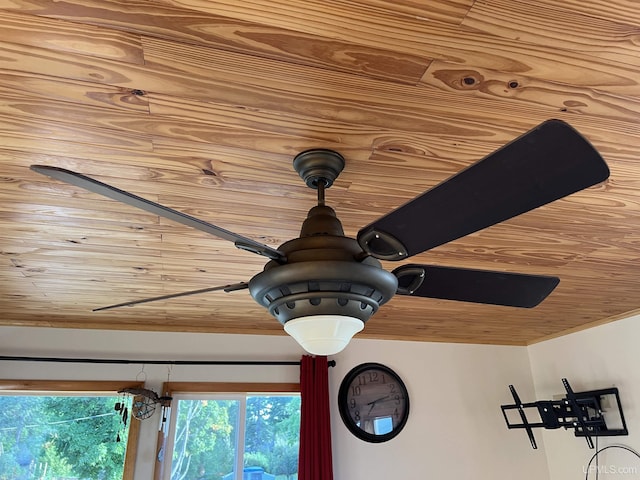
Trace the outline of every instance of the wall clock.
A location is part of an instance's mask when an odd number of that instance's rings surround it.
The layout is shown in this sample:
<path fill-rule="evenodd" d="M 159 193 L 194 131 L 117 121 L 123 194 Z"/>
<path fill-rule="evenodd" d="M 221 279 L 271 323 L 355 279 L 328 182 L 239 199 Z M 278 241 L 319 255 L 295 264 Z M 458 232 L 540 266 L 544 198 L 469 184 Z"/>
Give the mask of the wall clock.
<path fill-rule="evenodd" d="M 338 404 L 340 415 L 347 428 L 357 437 L 366 441 L 375 443 L 387 441 L 395 437 L 406 424 L 409 413 L 409 397 L 405 384 L 397 374 L 387 366 L 377 363 L 365 363 L 355 367 L 346 375 L 341 384 L 338 395 Z"/>

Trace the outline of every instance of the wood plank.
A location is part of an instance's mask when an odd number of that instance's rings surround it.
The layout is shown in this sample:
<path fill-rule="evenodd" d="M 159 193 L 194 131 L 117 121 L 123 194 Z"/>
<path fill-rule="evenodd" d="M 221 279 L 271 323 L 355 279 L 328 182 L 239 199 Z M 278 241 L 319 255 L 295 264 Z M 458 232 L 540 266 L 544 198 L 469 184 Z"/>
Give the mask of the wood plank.
<path fill-rule="evenodd" d="M 514 104 L 521 103 L 523 108 L 540 106 L 549 108 L 552 115 L 561 116 L 565 114 L 584 114 L 592 116 L 602 116 L 627 122 L 636 122 L 640 116 L 640 104 L 635 96 L 604 96 L 596 89 L 586 89 L 554 82 L 542 81 L 523 75 L 478 68 L 466 68 L 447 62 L 433 61 L 420 82 L 450 92 L 454 92 L 467 98 L 478 97 L 494 100 L 507 100 L 503 104 L 508 108 L 514 108 Z"/>
<path fill-rule="evenodd" d="M 53 268 L 57 270 L 64 269 L 70 272 L 95 271 L 133 272 L 137 274 L 162 275 L 173 275 L 190 274 L 195 284 L 207 279 L 208 270 L 215 270 L 215 266 L 232 266 L 231 262 L 222 255 L 215 259 L 212 250 L 208 256 L 203 252 L 199 255 L 184 256 L 167 254 L 168 248 L 150 251 L 140 248 L 135 252 L 112 245 L 108 252 L 105 248 L 95 249 L 90 245 L 84 244 L 80 246 L 67 244 L 66 248 L 43 248 L 33 252 L 12 255 L 11 260 L 15 268 Z M 161 256 L 162 268 L 155 267 Z M 261 264 L 267 262 L 256 257 Z M 239 265 L 243 270 L 248 269 L 243 265 Z M 228 276 L 235 275 L 235 272 L 229 272 Z"/>
<path fill-rule="evenodd" d="M 354 2 L 364 6 L 369 9 L 374 8 L 379 10 L 421 19 L 442 22 L 450 24 L 459 25 L 465 17 L 470 7 L 474 4 L 474 0 L 432 0 L 428 2 L 424 2 L 419 0 L 357 0 Z"/>
<path fill-rule="evenodd" d="M 584 15 L 607 20 L 623 24 L 640 26 L 640 12 L 636 0 L 614 0 L 610 1 L 604 0 L 590 0 L 587 2 L 580 0 L 566 0 L 561 3 L 568 10 L 578 12 Z M 558 6 L 558 2 L 551 0 L 535 0 L 542 10 L 550 8 L 554 8 Z"/>
<path fill-rule="evenodd" d="M 77 104 L 137 111 L 148 113 L 148 102 L 146 96 L 134 93 L 131 89 L 93 83 L 48 77 L 49 76 L 18 72 L 4 73 L 0 72 L 0 93 L 10 93 L 14 95 L 18 92 L 31 98 L 36 98 L 54 100 L 60 102 L 68 102 Z"/>
<path fill-rule="evenodd" d="M 7 42 L 40 47 L 52 50 L 115 60 L 120 62 L 129 63 L 143 64 L 144 60 L 139 35 L 131 34 L 120 31 L 58 20 L 53 20 L 18 14 L 8 11 L 3 11 L 1 19 L 3 33 L 2 40 Z"/>
<path fill-rule="evenodd" d="M 196 67 L 177 58 L 165 59 L 158 57 L 158 61 L 168 62 L 165 71 L 171 71 L 171 75 L 176 81 L 169 83 L 162 82 L 173 93 L 191 96 L 195 95 L 194 84 L 201 83 L 203 92 L 210 98 L 213 93 L 217 98 L 211 99 L 234 104 L 244 104 L 251 103 L 253 107 L 273 110 L 286 108 L 291 111 L 310 110 L 323 111 L 329 113 L 339 114 L 338 120 L 354 122 L 364 121 L 370 124 L 376 117 L 371 114 L 371 109 L 375 108 L 378 113 L 383 114 L 387 112 L 386 118 L 375 126 L 395 125 L 399 128 L 409 128 L 413 131 L 428 131 L 440 134 L 444 132 L 459 137 L 475 132 L 493 136 L 496 133 L 480 132 L 478 122 L 471 128 L 461 128 L 466 122 L 462 119 L 453 123 L 449 122 L 446 126 L 438 121 L 440 117 L 432 115 L 436 112 L 430 109 L 431 117 L 416 119 L 417 106 L 425 104 L 425 100 L 431 98 L 431 91 L 426 99 L 416 98 L 416 90 L 404 90 L 397 86 L 390 90 L 380 83 L 362 82 L 353 84 L 353 77 L 344 78 L 344 82 L 338 83 L 335 75 L 325 81 L 331 83 L 323 88 L 330 88 L 333 95 L 340 93 L 345 98 L 337 104 L 335 99 L 316 97 L 305 105 L 297 104 L 304 91 L 291 98 L 291 102 L 284 104 L 272 94 L 271 98 L 256 87 L 239 88 L 240 84 L 230 88 L 229 84 L 247 76 L 241 70 L 238 74 L 227 77 L 227 81 L 211 82 L 212 75 L 201 64 Z M 365 109 L 356 101 L 362 98 L 366 90 L 381 100 L 402 102 L 402 112 L 389 114 L 388 110 L 375 105 L 367 105 Z M 290 82 L 286 84 L 274 85 L 279 92 L 287 89 L 292 95 L 296 85 Z M 183 68 L 182 80 L 178 81 L 175 74 L 179 66 Z M 156 88 L 162 88 L 157 83 L 159 75 L 155 75 L 153 79 L 148 76 L 147 81 L 156 83 Z M 185 82 L 188 77 L 191 88 L 174 88 Z M 327 105 L 336 105 L 332 110 L 327 110 Z M 445 111 L 444 101 L 441 110 Z M 408 116 L 407 111 L 413 113 Z"/>
<path fill-rule="evenodd" d="M 149 139 L 153 136 L 162 136 L 198 142 L 217 143 L 246 148 L 262 144 L 298 144 L 300 149 L 310 144 L 311 139 L 300 138 L 275 131 L 267 132 L 241 126 L 214 124 L 191 123 L 159 115 L 146 115 L 135 112 L 116 110 L 110 110 L 88 105 L 77 105 L 37 99 L 8 94 L 0 106 L 0 129 L 5 132 L 16 134 L 45 136 L 49 138 L 102 145 L 123 145 L 151 150 Z M 55 118 L 60 119 L 56 123 L 50 121 Z M 261 126 L 268 127 L 267 120 Z"/>
<path fill-rule="evenodd" d="M 9 44 L 4 45 L 5 55 L 0 63 L 0 67 L 15 68 L 16 63 L 36 73 L 46 73 L 50 75 L 67 76 L 79 80 L 94 81 L 144 90 L 151 90 L 169 93 L 167 82 L 176 79 L 172 68 L 175 58 L 167 58 L 175 45 L 157 40 L 147 39 L 145 51 L 155 45 L 157 53 L 153 55 L 149 52 L 155 62 L 170 63 L 165 70 L 156 72 L 153 78 L 145 75 L 146 69 L 141 71 L 131 67 L 125 72 L 115 72 L 119 65 L 103 59 L 94 59 L 90 62 L 83 58 L 80 64 L 76 63 L 63 65 L 64 60 L 47 51 L 46 59 L 35 62 L 30 57 L 38 54 L 38 50 L 32 47 L 16 46 Z M 579 85 L 619 94 L 631 94 L 640 88 L 631 70 L 624 66 L 617 67 L 611 64 L 599 65 L 595 58 L 573 59 L 563 55 L 564 69 L 555 68 L 559 60 L 558 54 L 554 50 L 537 47 L 527 49 L 521 60 L 515 57 L 506 64 L 495 57 L 490 61 L 483 61 L 483 57 L 473 56 L 473 63 L 479 67 L 492 68 L 500 67 L 512 73 L 524 73 L 534 78 L 541 75 L 548 80 Z M 268 78 L 274 68 L 283 69 L 284 65 L 276 63 L 269 65 L 269 61 L 259 62 L 254 59 L 249 58 L 226 61 L 210 49 L 204 49 L 209 60 L 228 70 L 243 70 L 244 83 L 250 78 Z M 193 60 L 198 51 L 195 46 L 175 53 L 180 61 Z M 194 96 L 198 91 L 212 93 L 211 87 L 205 90 L 198 88 L 195 78 L 191 78 L 191 87 L 187 96 Z M 229 94 L 231 90 L 228 84 L 218 86 Z M 312 69 L 307 73 L 317 78 L 319 72 Z M 292 83 L 300 73 L 296 71 L 289 78 Z M 487 49 L 494 51 L 494 44 L 484 44 Z M 323 82 L 326 89 L 332 82 L 328 79 Z M 479 38 L 469 42 L 478 47 Z M 150 88 L 140 88 L 145 82 Z M 281 89 L 286 92 L 287 86 L 282 85 Z M 462 47 L 458 46 L 458 56 Z M 538 50 L 541 56 L 535 55 Z M 267 69 L 261 72 L 261 68 Z"/>
<path fill-rule="evenodd" d="M 12 5 L 0 5 L 8 10 L 12 8 L 34 15 L 68 20 L 71 26 L 72 22 L 91 23 L 105 28 L 93 28 L 100 33 L 109 29 L 126 30 L 131 36 L 142 35 L 157 37 L 188 44 L 196 44 L 270 58 L 373 77 L 395 82 L 415 84 L 426 69 L 429 59 L 409 52 L 386 51 L 382 48 L 360 45 L 318 35 L 307 34 L 290 29 L 262 25 L 248 20 L 232 19 L 218 15 L 213 11 L 205 14 L 159 4 L 152 5 L 148 2 L 81 0 L 52 2 L 45 0 L 32 0 Z M 43 29 L 49 24 L 44 20 L 34 20 L 33 24 L 42 23 Z M 11 36 L 5 41 L 14 41 Z"/>
<path fill-rule="evenodd" d="M 160 220 L 155 216 L 109 199 L 104 199 L 79 188 L 42 180 L 34 184 L 11 182 L 12 189 L 7 191 L 7 196 L 0 194 L 0 199 L 6 199 L 6 217 L 20 221 L 22 236 L 29 225 L 42 225 L 40 231 L 54 231 L 64 229 L 69 232 L 70 238 L 86 238 L 89 230 L 103 235 L 113 231 L 124 239 L 146 239 L 145 230 L 153 235 L 164 235 L 168 231 L 188 232 L 215 241 L 211 235 L 188 228 L 164 219 Z M 267 223 L 272 219 L 273 207 L 260 208 L 265 193 L 245 193 L 242 189 L 233 201 L 228 191 L 214 193 L 206 189 L 200 198 L 210 203 L 211 207 L 194 209 L 192 205 L 198 195 L 194 195 L 194 186 L 186 182 L 182 196 L 173 195 L 158 199 L 161 203 L 201 218 L 211 220 L 230 229 L 238 228 L 242 231 L 253 228 L 258 224 L 265 224 L 265 232 L 269 230 Z M 308 210 L 315 202 L 314 194 L 307 190 L 307 203 L 288 212 L 285 207 L 290 200 L 283 199 L 281 209 L 276 215 L 283 220 L 286 215 L 300 222 Z M 31 204 L 23 201 L 19 203 L 11 201 L 19 190 L 44 191 L 50 196 L 40 204 Z M 148 198 L 158 200 L 144 192 L 155 192 L 158 186 L 148 182 L 128 183 L 120 181 L 112 183 Z M 239 223 L 236 211 L 254 212 L 246 214 Z M 96 211 L 101 213 L 99 221 L 95 220 Z M 289 237 L 298 232 L 287 230 Z M 272 237 L 279 232 L 271 230 Z M 250 192 L 250 184 L 245 191 Z M 171 185 L 163 182 L 164 187 Z M 128 232 L 125 237 L 121 232 Z"/>
<path fill-rule="evenodd" d="M 126 182 L 126 185 L 132 185 L 138 188 L 142 188 L 141 192 L 147 190 L 146 183 L 140 183 Z M 192 187 L 197 181 L 184 180 L 183 184 Z M 208 190 L 203 190 L 203 198 L 209 197 L 211 192 L 207 189 Z M 188 195 L 192 197 L 197 190 L 190 189 Z M 290 177 L 294 177 L 294 183 L 299 183 L 299 180 L 295 179 L 295 175 L 290 175 Z M 453 174 L 458 169 L 452 169 L 448 171 Z M 247 186 L 244 190 L 248 190 L 250 188 L 250 184 L 247 184 Z M 264 175 L 268 174 L 268 170 L 264 170 Z M 416 193 L 420 192 L 417 189 Z M 85 171 L 86 174 L 90 172 Z M 240 191 L 242 191 L 243 189 L 241 187 Z M 277 183 L 280 180 L 276 180 Z M 82 192 L 81 190 L 78 191 Z"/>
<path fill-rule="evenodd" d="M 206 11 L 215 8 L 220 14 L 234 18 L 252 18 L 260 23 L 283 27 L 294 24 L 302 32 L 327 36 L 365 45 L 373 45 L 463 65 L 500 70 L 576 85 L 591 87 L 598 85 L 605 91 L 630 92 L 627 88 L 638 84 L 632 69 L 621 63 L 620 69 L 610 70 L 615 63 L 611 61 L 604 62 L 581 52 L 572 53 L 563 50 L 561 55 L 555 46 L 546 44 L 534 45 L 518 41 L 505 42 L 499 37 L 474 30 L 394 15 L 339 0 L 292 1 L 288 0 L 259 0 L 246 5 L 232 0 L 220 0 L 214 5 L 204 0 L 164 0 L 169 4 Z"/>
<path fill-rule="evenodd" d="M 393 112 L 392 92 L 374 91 L 381 94 L 379 103 L 367 105 L 360 101 L 365 99 L 347 84 L 333 87 L 336 93 L 344 91 L 341 96 L 358 99 L 355 103 L 326 98 L 325 105 L 330 105 L 341 117 L 338 123 L 335 118 L 303 115 L 297 112 L 323 107 L 309 95 L 289 100 L 291 105 L 286 112 L 275 112 L 268 110 L 251 111 L 208 101 L 193 100 L 171 95 L 149 94 L 153 114 L 166 116 L 184 121 L 203 123 L 215 128 L 219 122 L 240 127 L 296 135 L 308 139 L 307 148 L 321 146 L 338 150 L 349 160 L 356 164 L 361 161 L 370 161 L 371 148 L 401 157 L 406 153 L 414 156 L 417 162 L 421 155 L 455 159 L 478 159 L 487 152 L 500 146 L 501 139 L 474 138 L 472 142 L 464 140 L 465 134 L 476 133 L 479 126 L 474 129 L 458 130 L 452 127 L 451 136 L 459 135 L 455 142 L 448 138 L 446 125 L 439 122 L 445 109 L 456 116 L 456 123 L 463 124 L 469 106 L 466 100 L 432 90 L 409 89 L 397 92 L 397 101 L 407 101 L 397 114 Z M 213 148 L 181 141 L 160 139 L 155 142 L 156 150 L 171 148 L 174 155 L 180 155 L 180 150 L 195 151 Z M 386 122 L 372 127 L 368 125 L 368 117 L 373 112 L 386 118 Z M 288 153 L 291 158 L 305 146 L 300 142 L 296 144 L 287 143 L 293 148 L 278 151 Z M 220 149 L 223 156 L 238 157 L 235 151 Z M 494 114 L 495 106 L 486 105 L 487 116 Z M 407 132 L 405 124 L 418 125 L 412 132 Z M 255 155 L 248 150 L 241 150 L 240 154 L 250 157 Z M 480 101 L 473 105 L 481 111 Z M 376 88 L 372 85 L 368 85 L 368 92 Z M 399 115 L 406 118 L 405 122 L 399 119 Z M 500 138 L 508 139 L 508 133 Z M 351 173 L 348 168 L 344 175 Z M 288 164 L 285 172 L 291 168 Z"/>
<path fill-rule="evenodd" d="M 71 215 L 67 217 L 54 213 L 45 214 L 19 213 L 12 212 L 8 213 L 0 212 L 0 223 L 8 229 L 7 238 L 23 238 L 32 241 L 43 235 L 49 235 L 49 238 L 72 243 L 81 242 L 89 238 L 118 238 L 121 243 L 150 242 L 154 240 L 160 241 L 163 229 L 159 229 L 149 222 L 129 222 L 121 220 L 117 222 L 110 222 L 95 219 L 98 211 L 102 217 L 103 209 L 97 207 L 93 210 L 89 209 L 84 217 Z M 57 209 L 53 201 L 48 207 L 51 211 Z M 8 208 L 13 207 L 10 203 Z"/>
<path fill-rule="evenodd" d="M 155 42 L 157 49 L 153 51 L 148 45 L 149 62 L 163 63 L 164 68 L 180 69 L 191 78 L 211 78 L 215 76 L 226 78 L 234 85 L 234 89 L 225 89 L 224 94 L 228 102 L 235 104 L 245 104 L 253 96 L 257 101 L 252 105 L 262 110 L 279 111 L 294 114 L 300 111 L 322 111 L 324 118 L 355 125 L 362 124 L 383 128 L 393 125 L 397 129 L 415 132 L 427 132 L 459 138 L 472 134 L 482 138 L 480 115 L 485 113 L 487 121 L 491 120 L 494 128 L 498 117 L 495 113 L 496 105 L 474 103 L 474 123 L 465 112 L 469 108 L 456 96 L 438 94 L 432 91 L 396 85 L 391 87 L 381 82 L 353 80 L 353 78 L 334 75 L 310 82 L 305 72 L 297 70 L 286 76 L 287 82 L 264 81 L 260 86 L 248 86 L 244 92 L 239 91 L 246 82 L 247 74 L 242 72 L 244 67 L 231 59 L 221 60 L 216 67 L 216 72 L 206 73 L 210 67 L 202 61 L 203 55 L 191 55 L 187 52 L 176 50 L 174 46 Z M 287 104 L 262 96 L 265 88 L 270 88 L 269 93 L 288 92 Z M 456 115 L 455 122 L 442 122 L 446 111 L 446 116 Z M 546 115 L 558 113 L 555 108 L 545 110 Z M 585 95 L 581 94 L 575 101 L 584 100 Z M 274 76 L 265 70 L 264 77 Z M 636 119 L 636 111 L 628 117 Z M 594 97 L 603 95 L 594 91 Z M 505 125 L 512 124 L 511 119 Z M 620 104 L 625 100 L 614 102 Z"/>
<path fill-rule="evenodd" d="M 42 393 L 49 392 L 102 393 L 115 393 L 124 388 L 139 388 L 145 385 L 139 382 L 112 380 L 114 381 L 99 381 L 37 380 L 29 379 L 27 380 L 0 380 L 0 390 L 4 391 L 25 392 L 38 392 Z"/>
<path fill-rule="evenodd" d="M 4 113 L 0 118 L 0 134 L 3 138 L 3 148 L 11 144 L 18 145 L 33 145 L 44 138 L 48 140 L 53 139 L 88 144 L 95 148 L 123 145 L 129 148 L 150 151 L 152 150 L 151 140 L 149 136 L 126 134 L 124 130 L 116 131 L 103 128 L 77 128 L 72 124 L 66 124 L 59 122 L 52 122 L 50 118 L 40 120 L 33 118 L 26 119 Z M 42 152 L 48 152 L 47 148 L 43 145 Z M 50 114 L 55 116 L 55 111 Z"/>
<path fill-rule="evenodd" d="M 125 172 L 131 177 L 131 181 L 120 182 L 120 186 L 132 188 L 140 194 L 154 191 L 148 182 L 136 184 L 135 179 L 147 180 L 154 179 L 192 187 L 200 184 L 205 187 L 210 178 L 219 187 L 223 181 L 226 189 L 249 193 L 254 187 L 255 182 L 261 183 L 263 191 L 267 191 L 271 188 L 278 189 L 283 181 L 294 186 L 301 186 L 300 181 L 293 171 L 288 159 L 281 169 L 274 170 L 274 166 L 281 162 L 281 157 L 274 158 L 275 163 L 265 163 L 263 155 L 256 158 L 254 163 L 247 163 L 252 158 L 243 154 L 233 161 L 243 165 L 238 171 L 235 163 L 217 162 L 213 166 L 210 160 L 202 161 L 209 167 L 205 170 L 216 172 L 215 178 L 202 174 L 203 168 L 199 171 L 190 167 L 191 176 L 177 175 L 172 170 L 142 168 L 126 165 L 119 175 Z M 90 124 L 96 116 L 100 117 L 98 126 L 110 124 L 116 127 L 132 125 L 132 128 L 125 128 L 127 132 L 139 128 L 142 134 L 150 131 L 147 126 L 135 124 L 137 117 L 119 114 L 105 114 L 101 111 L 84 108 L 80 109 L 63 105 L 61 109 L 66 112 L 65 119 L 74 123 L 78 129 L 84 129 L 85 125 Z M 48 156 L 44 157 L 36 155 L 31 157 L 31 163 L 42 163 L 41 158 L 47 163 L 78 170 L 78 165 L 84 165 L 83 174 L 100 174 L 108 171 L 109 166 L 103 163 L 96 163 L 89 169 L 86 162 L 67 157 Z M 160 149 L 164 142 L 156 139 L 154 148 L 155 152 L 163 152 L 164 156 L 173 159 L 188 157 L 192 161 L 199 147 L 184 142 L 170 151 Z M 17 103 L 18 107 L 7 111 L 14 124 L 20 117 L 19 113 L 26 111 L 29 116 L 33 110 L 39 118 L 48 108 L 51 112 L 57 111 L 55 103 L 48 106 L 39 102 L 24 103 Z M 173 131 L 172 120 L 159 118 L 154 124 L 163 125 L 158 131 Z M 186 120 L 180 120 L 181 130 L 192 129 L 194 116 L 183 117 Z M 201 198 L 208 198 L 212 193 L 210 188 L 202 188 Z M 429 145 L 440 140 L 438 136 L 429 135 L 424 136 L 429 139 Z M 266 179 L 273 173 L 277 173 L 273 186 L 269 187 L 270 181 Z M 463 167 L 458 162 L 458 167 L 446 169 L 448 173 L 454 173 Z M 31 128 L 32 118 L 28 116 L 23 122 Z M 190 188 L 188 195 L 197 195 L 199 190 Z M 202 156 L 211 151 L 211 147 L 202 148 Z M 353 174 L 360 175 L 364 172 L 358 171 L 356 162 Z M 459 153 L 457 148 L 447 156 L 455 156 Z M 244 181 L 233 181 L 236 174 Z M 82 195 L 82 190 L 75 190 L 75 195 Z M 482 150 L 478 149 L 477 157 L 481 156 Z M 500 144 L 494 143 L 492 148 L 497 148 Z M 245 180 L 253 178 L 254 184 Z M 376 139 L 370 138 L 366 141 L 376 141 Z M 209 130 L 209 126 L 199 130 Z M 188 155 L 182 154 L 185 148 Z M 269 121 L 267 116 L 264 124 Z M 443 150 L 440 155 L 447 153 Z M 426 185 L 421 182 L 418 186 Z M 173 162 L 177 166 L 182 164 Z M 351 175 L 350 171 L 344 175 Z M 42 119 L 47 119 L 46 114 Z M 431 173 L 425 172 L 430 177 Z M 421 190 L 413 190 L 417 193 Z M 442 176 L 436 178 L 446 178 Z"/>
<path fill-rule="evenodd" d="M 296 393 L 300 392 L 300 383 L 273 383 L 213 382 L 163 382 L 162 391 L 172 395 L 182 393 Z"/>
<path fill-rule="evenodd" d="M 43 228 L 49 228 L 48 223 L 53 222 L 71 232 L 75 232 L 74 226 L 86 226 L 87 230 L 122 231 L 140 232 L 142 237 L 145 230 L 156 235 L 165 235 L 170 231 L 175 230 L 183 234 L 187 232 L 209 239 L 211 235 L 156 216 L 122 203 L 100 197 L 95 200 L 96 194 L 76 190 L 81 194 L 75 195 L 76 187 L 67 187 L 62 183 L 59 196 L 50 195 L 37 203 L 29 203 L 25 200 L 18 202 L 13 201 L 14 194 L 12 190 L 6 195 L 0 193 L 0 199 L 6 203 L 0 210 L 0 218 L 14 219 L 26 227 L 31 224 L 43 224 Z M 229 191 L 218 192 L 214 195 L 188 195 L 188 184 L 182 195 L 168 195 L 160 199 L 160 203 L 193 216 L 222 224 L 229 228 L 233 225 L 255 226 L 266 222 L 265 218 L 302 222 L 307 212 L 317 201 L 309 189 L 306 198 L 301 197 L 300 205 L 291 205 L 291 198 L 282 198 L 282 206 L 261 207 L 261 203 L 269 196 L 266 192 L 245 194 L 241 191 L 236 195 L 230 195 Z M 149 185 L 145 183 L 144 188 L 128 190 L 147 196 L 142 190 L 158 188 L 158 185 Z M 206 202 L 210 205 L 193 206 L 196 201 Z M 161 184 L 162 188 L 171 188 L 171 184 Z M 100 218 L 96 220 L 96 212 L 100 212 Z M 242 211 L 242 220 L 237 219 Z M 280 230 L 274 229 L 272 235 Z M 250 192 L 249 184 L 246 192 Z M 43 183 L 43 188 L 49 186 Z M 290 228 L 285 231 L 291 233 Z"/>
<path fill-rule="evenodd" d="M 569 7 L 566 2 L 549 4 L 542 10 L 539 6 L 523 0 L 488 0 L 475 3 L 463 21 L 464 26 L 515 41 L 527 42 L 538 45 L 551 44 L 561 44 L 563 51 L 568 50 L 587 53 L 591 56 L 637 67 L 640 67 L 640 59 L 637 54 L 637 47 L 634 43 L 634 37 L 637 33 L 638 27 L 631 24 L 619 23 L 604 19 L 598 18 Z"/>
<path fill-rule="evenodd" d="M 94 146 L 52 139 L 47 139 L 46 149 L 37 144 L 28 144 L 30 148 L 20 149 L 23 145 L 19 144 L 13 145 L 6 140 L 0 149 L 0 156 L 14 178 L 24 179 L 42 178 L 33 176 L 27 168 L 30 164 L 50 164 L 73 170 L 108 177 L 115 167 L 119 173 L 119 178 L 125 178 L 135 182 L 167 177 L 173 181 L 178 181 L 186 174 L 201 173 L 203 169 L 212 168 L 211 155 L 203 148 L 201 157 L 193 153 L 180 156 L 173 154 L 164 155 L 157 152 L 154 144 L 152 153 L 129 148 L 125 145 L 116 145 L 99 149 Z M 236 151 L 236 155 L 241 155 L 234 149 L 224 149 L 223 151 Z"/>
<path fill-rule="evenodd" d="M 178 317 L 169 317 L 158 311 L 154 311 L 149 314 L 142 311 L 136 311 L 136 318 L 132 319 L 130 315 L 130 309 L 125 309 L 129 314 L 121 318 L 105 315 L 93 315 L 89 323 L 86 313 L 72 311 L 71 309 L 66 313 L 54 309 L 44 310 L 25 309 L 25 312 L 13 313 L 10 318 L 0 318 L 0 324 L 31 326 L 44 326 L 56 328 L 84 328 L 116 330 L 159 331 L 175 331 L 175 322 L 184 324 L 180 331 L 189 332 L 226 333 L 270 335 L 286 335 L 281 326 L 276 320 L 265 318 L 262 309 L 247 309 L 246 314 L 223 323 L 216 323 L 213 317 L 203 321 L 194 320 L 192 316 Z M 262 318 L 262 321 L 248 320 L 248 318 Z"/>

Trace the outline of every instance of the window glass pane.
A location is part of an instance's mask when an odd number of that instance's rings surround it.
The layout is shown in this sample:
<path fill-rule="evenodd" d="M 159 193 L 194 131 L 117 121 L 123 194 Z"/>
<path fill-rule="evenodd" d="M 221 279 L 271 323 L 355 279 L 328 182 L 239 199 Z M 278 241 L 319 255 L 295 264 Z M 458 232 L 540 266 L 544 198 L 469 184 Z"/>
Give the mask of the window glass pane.
<path fill-rule="evenodd" d="M 244 473 L 243 480 L 292 480 L 297 478 L 300 423 L 300 396 L 247 396 L 245 428 Z"/>
<path fill-rule="evenodd" d="M 227 397 L 220 395 L 207 395 L 199 396 L 185 394 L 182 398 L 174 396 L 175 420 L 173 449 L 170 476 L 171 480 L 297 480 L 300 420 L 300 395 L 256 395 Z"/>
<path fill-rule="evenodd" d="M 177 405 L 177 413 L 171 471 L 171 480 L 219 480 L 233 477 L 235 470 L 235 455 L 237 442 L 239 409 L 241 403 L 237 400 L 198 399 L 196 400 L 178 400 Z"/>
<path fill-rule="evenodd" d="M 124 402 L 119 396 L 42 396 L 38 395 L 18 396 L 0 395 L 0 480 L 71 478 L 110 480 L 122 480 L 128 433 L 128 421 L 123 421 L 124 408 L 115 409 L 117 402 Z M 131 399 L 124 399 L 127 414 L 129 412 Z"/>

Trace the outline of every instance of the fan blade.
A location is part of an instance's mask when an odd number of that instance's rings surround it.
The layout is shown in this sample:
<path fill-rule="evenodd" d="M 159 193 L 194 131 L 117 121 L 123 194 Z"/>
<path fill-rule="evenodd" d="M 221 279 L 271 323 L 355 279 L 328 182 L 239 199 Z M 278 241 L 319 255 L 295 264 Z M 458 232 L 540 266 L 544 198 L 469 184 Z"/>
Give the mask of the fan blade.
<path fill-rule="evenodd" d="M 166 295 L 121 303 L 93 309 L 94 312 L 118 308 L 120 307 L 129 306 L 157 301 L 170 299 L 184 296 L 188 296 L 203 293 L 223 290 L 225 292 L 229 292 L 248 288 L 248 283 L 244 282 L 222 286 L 212 287 L 179 293 Z"/>
<path fill-rule="evenodd" d="M 112 199 L 132 206 L 177 222 L 235 243 L 238 248 L 250 251 L 281 262 L 285 260 L 284 253 L 255 241 L 191 216 L 164 206 L 78 173 L 58 167 L 39 165 L 31 165 L 31 169 L 36 172 Z"/>
<path fill-rule="evenodd" d="M 398 294 L 485 304 L 530 308 L 534 307 L 544 300 L 559 283 L 559 279 L 554 277 L 480 270 L 438 266 L 410 264 L 401 266 L 392 272 L 398 279 Z"/>
<path fill-rule="evenodd" d="M 565 122 L 558 120 L 548 120 L 454 176 L 362 229 L 358 234 L 358 241 L 363 249 L 372 256 L 387 260 L 400 260 L 451 241 L 529 211 L 603 181 L 609 177 L 609 169 L 600 155 L 584 137 Z"/>

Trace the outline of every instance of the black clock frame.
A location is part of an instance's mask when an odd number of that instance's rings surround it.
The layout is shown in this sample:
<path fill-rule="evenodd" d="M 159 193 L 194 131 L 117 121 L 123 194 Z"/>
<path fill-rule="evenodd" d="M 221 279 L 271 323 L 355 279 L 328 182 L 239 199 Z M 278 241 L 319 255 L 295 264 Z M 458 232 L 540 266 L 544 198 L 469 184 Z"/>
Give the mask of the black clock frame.
<path fill-rule="evenodd" d="M 387 366 L 379 363 L 371 362 L 366 362 L 355 367 L 347 373 L 341 383 L 338 394 L 338 409 L 343 422 L 350 432 L 358 438 L 371 443 L 380 443 L 390 440 L 399 434 L 407 423 L 409 412 L 410 402 L 407 388 L 401 378 L 397 373 Z M 374 370 L 383 371 L 386 375 L 390 376 L 400 389 L 401 395 L 404 395 L 405 408 L 401 418 L 397 425 L 391 432 L 381 435 L 377 435 L 369 433 L 360 428 L 354 421 L 350 414 L 348 397 L 351 384 L 356 378 L 370 370 Z"/>

